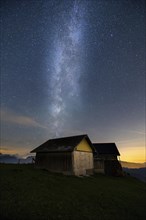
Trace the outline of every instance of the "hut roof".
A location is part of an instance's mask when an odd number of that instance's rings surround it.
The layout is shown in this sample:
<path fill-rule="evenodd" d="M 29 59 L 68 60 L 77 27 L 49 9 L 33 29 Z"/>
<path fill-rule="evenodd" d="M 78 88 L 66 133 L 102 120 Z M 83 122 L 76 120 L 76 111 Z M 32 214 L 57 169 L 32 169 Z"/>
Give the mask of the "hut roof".
<path fill-rule="evenodd" d="M 73 151 L 76 146 L 85 138 L 88 143 L 93 151 L 94 151 L 94 148 L 88 136 L 89 135 L 83 134 L 85 135 L 72 136 L 59 138 L 53 139 L 51 139 L 47 141 L 31 151 L 31 153 L 38 152 L 68 152 Z"/>
<path fill-rule="evenodd" d="M 120 155 L 120 154 L 117 148 L 115 143 L 93 143 L 93 145 L 95 149 L 98 154 L 109 154 L 116 155 Z"/>

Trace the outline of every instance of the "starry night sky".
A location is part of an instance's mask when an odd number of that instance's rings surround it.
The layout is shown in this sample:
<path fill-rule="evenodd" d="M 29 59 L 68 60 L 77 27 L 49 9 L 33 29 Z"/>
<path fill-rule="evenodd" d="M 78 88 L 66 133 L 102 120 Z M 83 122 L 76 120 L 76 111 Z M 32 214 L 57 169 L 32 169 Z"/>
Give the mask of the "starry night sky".
<path fill-rule="evenodd" d="M 47 140 L 56 137 L 83 134 L 87 133 L 92 141 L 97 142 L 115 142 L 121 153 L 121 159 L 125 160 L 142 162 L 144 161 L 145 135 L 145 0 L 109 0 L 39 0 L 3 0 L 1 4 L 1 97 L 1 151 L 4 153 L 9 153 L 25 155 L 31 150 Z"/>

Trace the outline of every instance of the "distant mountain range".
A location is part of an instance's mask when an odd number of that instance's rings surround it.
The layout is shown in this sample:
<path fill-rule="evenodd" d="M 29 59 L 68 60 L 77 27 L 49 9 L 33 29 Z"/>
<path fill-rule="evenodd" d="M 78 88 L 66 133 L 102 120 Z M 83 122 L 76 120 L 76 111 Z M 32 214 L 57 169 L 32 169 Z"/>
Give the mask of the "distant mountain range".
<path fill-rule="evenodd" d="M 0 163 L 17 164 L 17 163 L 26 164 L 34 162 L 33 161 L 34 156 L 29 156 L 25 158 L 22 158 L 16 155 L 4 154 L 0 154 Z"/>
<path fill-rule="evenodd" d="M 146 162 L 142 163 L 137 163 L 122 161 L 120 161 L 123 168 L 123 170 L 126 174 L 137 178 L 145 182 L 146 182 Z"/>
<path fill-rule="evenodd" d="M 132 162 L 120 161 L 120 162 L 122 166 L 122 167 L 129 168 L 141 168 L 146 167 L 146 162 L 142 163 L 136 163 Z"/>

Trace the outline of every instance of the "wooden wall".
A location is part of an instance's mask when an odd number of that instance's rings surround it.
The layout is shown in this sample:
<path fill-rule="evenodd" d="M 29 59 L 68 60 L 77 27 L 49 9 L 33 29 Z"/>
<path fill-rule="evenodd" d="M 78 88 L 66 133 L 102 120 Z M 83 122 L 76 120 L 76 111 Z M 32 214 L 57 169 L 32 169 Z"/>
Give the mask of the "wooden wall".
<path fill-rule="evenodd" d="M 106 160 L 104 163 L 105 169 L 104 167 L 105 171 L 105 174 L 115 176 L 121 176 L 122 174 L 122 167 L 119 161 L 117 160 Z"/>
<path fill-rule="evenodd" d="M 76 151 L 72 152 L 68 152 L 48 153 L 36 153 L 36 161 L 35 163 L 38 168 L 41 168 L 46 169 L 53 172 L 58 172 L 70 175 L 78 175 L 76 176 L 82 175 L 93 174 L 93 153 L 89 152 Z"/>
<path fill-rule="evenodd" d="M 93 153 L 87 152 L 78 151 L 74 151 L 72 154 L 73 160 L 72 158 L 73 162 L 73 165 L 74 175 L 78 175 L 76 176 L 82 175 L 93 174 Z"/>
<path fill-rule="evenodd" d="M 96 159 L 98 160 L 94 159 L 94 172 L 97 173 L 104 173 L 104 160 L 102 160 Z"/>
<path fill-rule="evenodd" d="M 119 161 L 115 159 L 107 159 L 101 160 L 103 159 L 98 159 L 94 158 L 94 172 L 97 173 L 103 173 L 109 175 L 117 176 L 122 174 L 122 169 L 121 165 Z"/>
<path fill-rule="evenodd" d="M 72 167 L 72 157 L 70 152 L 62 152 L 52 153 L 48 153 L 44 152 L 46 153 L 36 153 L 36 166 L 38 167 L 47 169 L 54 172 L 59 172 L 68 174 L 72 174 L 73 170 Z"/>
<path fill-rule="evenodd" d="M 107 160 L 117 160 L 117 155 L 109 154 L 100 154 L 96 156 L 98 157 L 96 158 Z"/>

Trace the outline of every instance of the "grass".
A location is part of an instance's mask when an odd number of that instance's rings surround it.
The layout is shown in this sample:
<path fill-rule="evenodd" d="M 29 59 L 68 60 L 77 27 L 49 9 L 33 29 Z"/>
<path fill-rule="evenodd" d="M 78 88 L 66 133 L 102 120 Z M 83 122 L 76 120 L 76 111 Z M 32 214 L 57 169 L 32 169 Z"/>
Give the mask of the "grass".
<path fill-rule="evenodd" d="M 71 220 L 75 219 L 106 220 L 114 219 L 119 220 L 126 220 L 145 219 L 146 215 L 145 210 L 145 200 L 146 198 L 145 183 L 142 182 L 131 177 L 110 177 L 102 175 L 97 175 L 93 177 L 87 177 L 81 178 L 70 176 L 64 176 L 60 174 L 56 174 L 50 173 L 44 170 L 35 169 L 32 165 L 15 165 L 1 164 L 0 174 L 1 178 L 0 185 L 1 194 L 0 207 L 0 217 L 4 220 L 27 220 L 31 219 L 40 220 L 67 219 Z"/>

